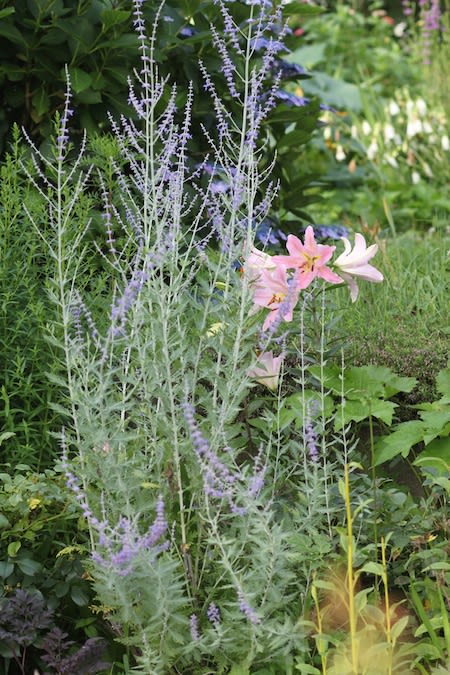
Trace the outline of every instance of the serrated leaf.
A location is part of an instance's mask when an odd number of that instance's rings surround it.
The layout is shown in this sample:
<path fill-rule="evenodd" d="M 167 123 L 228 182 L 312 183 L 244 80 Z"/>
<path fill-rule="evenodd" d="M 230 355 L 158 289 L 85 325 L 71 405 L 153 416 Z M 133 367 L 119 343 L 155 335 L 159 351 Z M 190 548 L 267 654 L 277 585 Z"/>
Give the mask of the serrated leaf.
<path fill-rule="evenodd" d="M 360 400 L 350 400 L 345 401 L 344 407 L 341 403 L 337 408 L 335 422 L 335 429 L 339 430 L 350 422 L 359 422 L 367 418 L 371 415 L 381 420 L 390 427 L 396 406 L 398 405 L 390 401 L 386 401 L 382 399 Z"/>
<path fill-rule="evenodd" d="M 387 436 L 383 437 L 376 442 L 374 452 L 375 460 L 374 465 L 377 466 L 386 461 L 390 460 L 399 455 L 406 457 L 413 446 L 421 441 L 425 432 L 425 426 L 423 422 L 417 420 L 413 420 L 401 424 L 391 433 Z"/>
<path fill-rule="evenodd" d="M 437 391 L 445 396 L 450 397 L 450 366 L 439 372 L 436 378 L 436 385 Z"/>
<path fill-rule="evenodd" d="M 427 444 L 438 435 L 442 434 L 445 428 L 450 423 L 450 407 L 446 410 L 421 411 L 420 416 L 427 428 L 424 438 L 425 445 Z"/>

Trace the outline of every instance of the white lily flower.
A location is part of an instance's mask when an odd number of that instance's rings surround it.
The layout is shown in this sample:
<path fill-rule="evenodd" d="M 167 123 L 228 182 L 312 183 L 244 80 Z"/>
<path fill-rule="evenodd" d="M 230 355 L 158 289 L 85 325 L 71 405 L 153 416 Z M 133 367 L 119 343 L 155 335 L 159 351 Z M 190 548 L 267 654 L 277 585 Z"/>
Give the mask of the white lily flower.
<path fill-rule="evenodd" d="M 342 236 L 344 244 L 344 252 L 334 261 L 334 265 L 338 268 L 338 273 L 349 286 L 352 302 L 356 301 L 359 290 L 355 277 L 372 282 L 379 282 L 383 281 L 383 275 L 373 266 L 368 264 L 368 261 L 377 253 L 378 247 L 375 243 L 367 248 L 363 234 L 355 233 L 355 243 L 353 249 L 348 239 Z"/>
<path fill-rule="evenodd" d="M 244 265 L 244 271 L 250 281 L 256 281 L 260 276 L 263 269 L 270 271 L 275 270 L 277 266 L 270 255 L 254 247 L 252 247 L 249 254 L 245 260 Z"/>
<path fill-rule="evenodd" d="M 259 383 L 264 385 L 274 392 L 278 387 L 280 370 L 284 355 L 280 354 L 278 357 L 274 357 L 272 351 L 268 352 L 262 352 L 259 356 L 254 367 L 247 370 L 247 375 L 253 378 Z"/>

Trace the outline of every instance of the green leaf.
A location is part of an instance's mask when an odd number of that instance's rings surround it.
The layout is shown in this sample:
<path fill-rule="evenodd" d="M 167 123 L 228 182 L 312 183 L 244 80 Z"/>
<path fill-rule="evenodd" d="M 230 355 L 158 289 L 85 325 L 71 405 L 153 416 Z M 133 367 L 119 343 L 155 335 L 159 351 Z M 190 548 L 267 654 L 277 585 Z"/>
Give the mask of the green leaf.
<path fill-rule="evenodd" d="M 302 81 L 302 87 L 306 95 L 311 95 L 318 96 L 321 101 L 345 110 L 350 110 L 358 112 L 362 109 L 362 102 L 359 88 L 355 84 L 338 79 L 318 71 L 311 71 L 312 79 Z"/>
<path fill-rule="evenodd" d="M 305 130 L 312 130 L 316 124 L 318 113 L 318 103 L 312 102 L 310 104 L 298 107 L 292 107 L 282 104 L 277 106 L 267 119 L 267 124 L 278 123 L 291 123 L 295 122 L 301 124 Z"/>
<path fill-rule="evenodd" d="M 232 668 L 229 673 L 229 675 L 249 675 L 250 673 L 248 666 L 244 664 L 237 664 L 232 667 Z"/>
<path fill-rule="evenodd" d="M 312 409 L 317 408 L 317 413 L 313 414 L 313 420 L 319 417 L 323 414 L 327 418 L 331 417 L 334 407 L 334 402 L 331 396 L 327 395 L 323 396 L 323 405 L 324 411 L 320 410 L 318 392 L 309 389 L 304 392 L 307 411 L 304 411 L 303 406 L 302 394 L 298 393 L 291 395 L 285 401 L 279 417 L 282 429 L 295 420 L 297 429 L 302 429 L 304 421 L 305 412 L 310 415 Z"/>
<path fill-rule="evenodd" d="M 96 45 L 95 50 L 102 49 L 117 49 L 121 48 L 130 49 L 136 49 L 138 44 L 137 37 L 134 33 L 129 33 L 121 35 L 117 38 L 110 40 L 108 40 Z"/>
<path fill-rule="evenodd" d="M 364 572 L 382 577 L 385 575 L 385 571 L 383 567 L 380 563 L 370 562 L 366 562 L 368 563 L 364 564 L 360 571 Z"/>
<path fill-rule="evenodd" d="M 311 135 L 308 131 L 302 130 L 295 130 L 291 132 L 284 135 L 278 143 L 277 145 L 278 151 L 287 147 L 292 150 L 295 150 L 299 148 L 299 146 L 304 145 L 310 139 Z"/>
<path fill-rule="evenodd" d="M 73 68 L 69 68 L 69 73 L 71 82 L 71 86 L 75 94 L 77 94 L 87 89 L 91 86 L 92 82 L 92 76 L 88 73 L 79 68 L 71 67 Z"/>
<path fill-rule="evenodd" d="M 0 37 L 6 38 L 6 39 L 15 44 L 22 46 L 26 43 L 20 31 L 13 25 L 2 21 L 0 21 Z"/>
<path fill-rule="evenodd" d="M 436 387 L 439 393 L 440 393 L 447 397 L 450 397 L 450 367 L 448 367 L 443 370 L 439 372 L 436 378 Z"/>
<path fill-rule="evenodd" d="M 316 5 L 311 5 L 302 3 L 296 2 L 292 2 L 288 4 L 283 6 L 283 14 L 287 16 L 292 15 L 312 16 L 325 12 L 324 8 Z"/>
<path fill-rule="evenodd" d="M 413 463 L 414 465 L 419 466 L 425 471 L 432 470 L 435 475 L 443 477 L 448 477 L 450 470 L 450 441 L 448 437 L 443 438 L 436 438 L 431 443 L 426 446 L 425 450 L 420 453 Z"/>
<path fill-rule="evenodd" d="M 0 513 L 0 529 L 4 529 L 10 527 L 10 523 L 8 520 L 4 515 Z"/>
<path fill-rule="evenodd" d="M 427 428 L 426 434 L 424 436 L 424 441 L 426 445 L 437 436 L 442 435 L 446 432 L 447 427 L 450 422 L 450 408 L 447 410 L 422 411 L 420 415 Z"/>
<path fill-rule="evenodd" d="M 36 561 L 29 558 L 17 558 L 16 562 L 18 566 L 25 575 L 30 576 L 35 576 L 42 568 L 42 564 Z"/>
<path fill-rule="evenodd" d="M 424 423 L 418 420 L 412 420 L 401 424 L 391 433 L 387 436 L 383 437 L 376 442 L 374 450 L 375 460 L 374 465 L 376 466 L 399 455 L 406 457 L 413 446 L 423 440 L 425 429 Z"/>
<path fill-rule="evenodd" d="M 77 102 L 85 104 L 91 104 L 100 103 L 102 100 L 102 96 L 100 92 L 92 89 L 88 89 L 81 92 L 77 95 Z"/>
<path fill-rule="evenodd" d="M 21 547 L 21 542 L 19 541 L 12 541 L 14 542 L 10 542 L 7 548 L 7 552 L 9 556 L 13 558 L 14 557 L 16 556 Z"/>
<path fill-rule="evenodd" d="M 393 396 L 397 393 L 402 392 L 408 393 L 412 391 L 417 384 L 418 380 L 413 377 L 402 377 L 397 375 L 391 371 L 389 371 L 389 374 L 385 382 L 386 391 L 385 395 L 388 399 Z"/>
<path fill-rule="evenodd" d="M 296 50 L 286 58 L 286 62 L 293 63 L 303 66 L 305 68 L 311 68 L 320 63 L 325 62 L 325 52 L 326 46 L 325 41 L 314 45 L 302 47 Z"/>
<path fill-rule="evenodd" d="M 41 116 L 48 112 L 50 108 L 50 99 L 42 84 L 35 93 L 32 98 L 32 103 L 38 115 Z"/>
<path fill-rule="evenodd" d="M 296 671 L 298 671 L 303 675 L 321 675 L 321 671 L 314 667 L 310 665 L 302 663 L 303 664 L 297 664 L 295 667 Z"/>
<path fill-rule="evenodd" d="M 0 435 L 0 447 L 4 441 L 9 439 L 10 438 L 15 436 L 16 434 L 13 432 L 2 432 Z"/>
<path fill-rule="evenodd" d="M 393 642 L 397 641 L 400 636 L 405 629 L 408 624 L 410 617 L 408 616 L 404 616 L 394 623 L 391 629 L 391 638 Z"/>
<path fill-rule="evenodd" d="M 0 20 L 16 12 L 14 7 L 7 7 L 5 8 L 0 10 Z"/>
<path fill-rule="evenodd" d="M 13 573 L 14 569 L 14 564 L 7 561 L 0 561 L 0 577 L 4 580 L 6 579 Z"/>
<path fill-rule="evenodd" d="M 74 603 L 80 606 L 87 606 L 88 602 L 89 602 L 89 598 L 85 591 L 81 587 L 77 586 L 73 586 L 70 591 L 70 595 Z"/>
<path fill-rule="evenodd" d="M 371 415 L 383 421 L 386 425 L 391 426 L 393 415 L 397 404 L 390 401 L 386 401 L 382 399 L 360 400 L 354 400 L 348 399 L 343 407 L 341 403 L 337 408 L 335 423 L 336 430 L 338 430 L 352 421 L 357 422 L 367 418 Z"/>
<path fill-rule="evenodd" d="M 113 9 L 115 10 L 104 10 L 101 14 L 101 19 L 103 23 L 105 31 L 109 30 L 112 27 L 118 25 L 127 21 L 131 14 L 132 13 L 128 11 Z"/>

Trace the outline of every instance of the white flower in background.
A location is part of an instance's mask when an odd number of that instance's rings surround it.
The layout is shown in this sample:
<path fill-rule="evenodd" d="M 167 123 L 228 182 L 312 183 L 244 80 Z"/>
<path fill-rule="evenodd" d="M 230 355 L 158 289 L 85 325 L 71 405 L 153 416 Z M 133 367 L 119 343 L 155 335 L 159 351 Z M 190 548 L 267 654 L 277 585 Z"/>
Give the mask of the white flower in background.
<path fill-rule="evenodd" d="M 378 145 L 375 139 L 372 139 L 371 143 L 367 149 L 367 156 L 369 160 L 373 160 L 376 156 L 378 152 Z"/>
<path fill-rule="evenodd" d="M 386 142 L 388 142 L 394 139 L 396 135 L 394 127 L 390 124 L 385 124 L 384 129 L 384 138 Z"/>
<path fill-rule="evenodd" d="M 345 160 L 346 156 L 346 155 L 343 149 L 342 145 L 338 144 L 340 145 L 337 145 L 336 152 L 335 156 L 337 161 L 341 161 Z"/>
<path fill-rule="evenodd" d="M 433 130 L 432 127 L 428 121 L 424 121 L 423 124 L 423 129 L 425 133 L 430 134 L 431 134 Z"/>
<path fill-rule="evenodd" d="M 400 109 L 398 105 L 395 101 L 390 101 L 389 106 L 389 112 L 391 116 L 396 116 L 400 111 Z"/>
<path fill-rule="evenodd" d="M 427 111 L 427 107 L 425 102 L 422 98 L 418 98 L 416 102 L 416 107 L 417 111 L 421 117 L 425 116 L 425 115 Z"/>
<path fill-rule="evenodd" d="M 280 354 L 278 357 L 274 357 L 272 351 L 268 352 L 263 352 L 259 355 L 254 367 L 247 370 L 247 375 L 255 380 L 259 383 L 264 385 L 274 391 L 277 389 L 279 381 L 280 370 L 284 355 Z"/>
<path fill-rule="evenodd" d="M 364 134 L 366 136 L 370 134 L 372 130 L 370 124 L 366 121 L 368 120 L 364 120 L 362 124 L 362 130 Z"/>
<path fill-rule="evenodd" d="M 409 116 L 413 111 L 414 109 L 414 104 L 412 100 L 407 100 L 406 103 L 406 111 Z"/>
<path fill-rule="evenodd" d="M 400 23 L 396 24 L 393 30 L 393 33 L 395 37 L 400 38 L 402 37 L 407 27 L 407 26 L 406 22 L 398 22 Z"/>
<path fill-rule="evenodd" d="M 408 122 L 407 126 L 406 133 L 409 138 L 413 137 L 416 135 L 420 134 L 423 130 L 423 126 L 421 120 L 417 119 L 410 119 Z"/>
<path fill-rule="evenodd" d="M 432 170 L 428 164 L 429 163 L 423 162 L 422 166 L 423 166 L 424 173 L 425 173 L 427 177 L 432 178 L 433 176 Z"/>
<path fill-rule="evenodd" d="M 448 151 L 450 149 L 450 145 L 449 138 L 447 135 L 443 135 L 441 138 L 441 146 L 444 151 Z"/>
<path fill-rule="evenodd" d="M 388 164 L 394 168 L 398 168 L 399 165 L 398 164 L 397 160 L 391 155 L 385 155 L 385 159 L 388 163 Z"/>
<path fill-rule="evenodd" d="M 261 274 L 262 270 L 273 271 L 278 267 L 273 261 L 272 256 L 269 255 L 255 247 L 252 247 L 249 254 L 246 258 L 243 266 L 244 272 L 250 281 L 257 281 Z"/>
<path fill-rule="evenodd" d="M 354 138 L 358 138 L 358 130 L 356 125 L 352 124 L 351 129 L 351 137 Z"/>
<path fill-rule="evenodd" d="M 332 133 L 331 132 L 331 128 L 328 126 L 327 125 L 324 129 L 323 133 L 325 141 L 326 140 L 330 140 L 331 138 Z"/>
<path fill-rule="evenodd" d="M 412 183 L 414 184 L 418 184 L 421 180 L 420 174 L 416 171 L 413 171 L 411 175 Z"/>

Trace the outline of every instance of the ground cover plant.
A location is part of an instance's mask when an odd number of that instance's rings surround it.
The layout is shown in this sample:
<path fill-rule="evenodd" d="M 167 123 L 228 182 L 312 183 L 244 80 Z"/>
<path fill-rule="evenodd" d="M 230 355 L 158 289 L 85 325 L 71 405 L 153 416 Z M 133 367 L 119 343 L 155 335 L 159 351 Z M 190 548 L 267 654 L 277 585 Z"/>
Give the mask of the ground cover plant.
<path fill-rule="evenodd" d="M 50 467 L 32 451 L 33 467 L 24 462 L 29 449 L 16 446 L 13 426 L 1 432 L 6 454 L 0 494 L 1 561 L 0 644 L 5 675 L 30 672 L 81 673 L 309 673 L 358 674 L 446 672 L 450 645 L 448 535 L 450 388 L 442 315 L 445 309 L 443 237 L 432 253 L 420 263 L 417 317 L 422 335 L 428 318 L 442 347 L 427 374 L 405 371 L 405 361 L 393 359 L 401 330 L 392 339 L 392 361 L 365 357 L 361 324 L 386 326 L 398 315 L 408 333 L 409 297 L 401 285 L 413 283 L 419 245 L 414 234 L 382 241 L 375 231 L 298 224 L 297 215 L 277 224 L 278 193 L 283 190 L 271 153 L 276 144 L 264 126 L 271 113 L 292 124 L 279 99 L 279 82 L 272 68 L 288 31 L 282 9 L 265 2 L 215 4 L 221 22 L 209 28 L 221 61 L 226 91 L 200 62 L 199 70 L 217 122 L 203 125 L 204 149 L 199 162 L 197 135 L 192 132 L 193 88 L 180 94 L 158 67 L 156 34 L 165 15 L 163 6 L 149 25 L 144 20 L 143 3 L 137 0 L 131 9 L 142 61 L 129 83 L 130 116 L 111 117 L 112 135 L 71 143 L 72 79 L 68 69 L 64 108 L 55 120 L 52 149 L 42 151 L 27 137 L 28 151 L 16 149 L 4 172 L 17 194 L 7 214 L 26 219 L 33 231 L 32 245 L 19 245 L 21 230 L 12 228 L 17 266 L 24 258 L 32 271 L 24 285 L 33 298 L 39 278 L 45 286 L 45 329 L 51 388 L 51 409 L 58 417 L 58 450 Z M 414 485 L 399 485 L 399 464 L 414 476 Z M 318 110 L 319 102 L 296 101 L 295 107 Z"/>
<path fill-rule="evenodd" d="M 366 14 L 356 12 L 350 3 L 339 3 L 335 12 L 329 12 L 317 18 L 307 18 L 301 23 L 304 31 L 302 44 L 287 57 L 290 62 L 304 64 L 314 76 L 300 85 L 305 95 L 318 94 L 322 101 L 338 109 L 339 115 L 325 113 L 322 118 L 325 124 L 322 137 L 316 136 L 314 143 L 318 153 L 311 156 L 312 167 L 320 174 L 327 199 L 312 206 L 310 212 L 320 222 L 328 214 L 335 221 L 354 223 L 358 221 L 372 229 L 403 231 L 412 221 L 428 230 L 437 219 L 448 221 L 449 204 L 446 188 L 446 177 L 449 171 L 448 102 L 445 87 L 434 87 L 433 83 L 443 82 L 442 60 L 448 61 L 448 32 L 445 28 L 448 12 L 431 25 L 427 18 L 431 3 L 420 3 L 420 21 L 414 22 L 414 12 L 395 20 L 387 14 L 380 2 L 367 3 Z M 359 58 L 356 53 L 363 40 L 370 58 Z M 331 213 L 327 208 L 332 201 Z M 321 204 L 327 205 L 323 212 Z"/>

